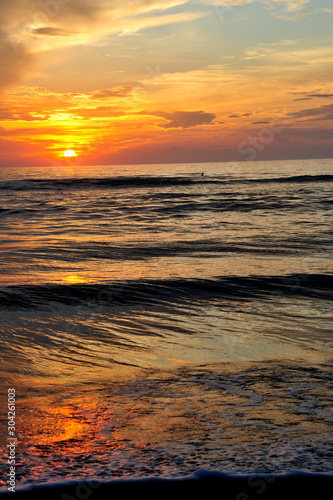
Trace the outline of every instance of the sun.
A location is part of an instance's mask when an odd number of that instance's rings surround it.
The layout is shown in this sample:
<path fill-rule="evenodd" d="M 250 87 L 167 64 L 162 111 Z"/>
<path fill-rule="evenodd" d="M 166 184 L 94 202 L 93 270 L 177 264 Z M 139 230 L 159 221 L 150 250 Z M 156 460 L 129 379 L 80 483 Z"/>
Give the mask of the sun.
<path fill-rule="evenodd" d="M 64 157 L 75 157 L 76 155 L 74 151 L 72 150 L 66 150 L 64 153 Z"/>

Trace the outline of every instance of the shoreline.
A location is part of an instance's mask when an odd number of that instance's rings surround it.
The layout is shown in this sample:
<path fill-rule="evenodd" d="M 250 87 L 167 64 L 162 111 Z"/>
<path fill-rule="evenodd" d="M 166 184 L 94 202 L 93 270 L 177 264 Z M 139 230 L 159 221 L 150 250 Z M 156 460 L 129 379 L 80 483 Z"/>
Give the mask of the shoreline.
<path fill-rule="evenodd" d="M 163 478 L 151 477 L 135 479 L 118 479 L 104 483 L 96 481 L 75 481 L 26 487 L 15 491 L 16 498 L 20 500 L 35 499 L 33 500 L 45 499 L 80 500 L 112 498 L 113 495 L 122 494 L 142 494 L 149 498 L 155 498 L 157 494 L 174 494 L 178 496 L 185 494 L 196 496 L 212 491 L 217 492 L 221 499 L 234 500 L 262 500 L 267 499 L 271 500 L 299 498 L 312 500 L 322 490 L 333 487 L 333 473 L 314 473 L 302 471 L 296 471 L 274 475 L 266 474 L 230 474 L 201 470 L 194 474 L 180 478 Z M 5 490 L 0 490 L 0 496 L 2 500 L 6 500 L 12 493 Z"/>

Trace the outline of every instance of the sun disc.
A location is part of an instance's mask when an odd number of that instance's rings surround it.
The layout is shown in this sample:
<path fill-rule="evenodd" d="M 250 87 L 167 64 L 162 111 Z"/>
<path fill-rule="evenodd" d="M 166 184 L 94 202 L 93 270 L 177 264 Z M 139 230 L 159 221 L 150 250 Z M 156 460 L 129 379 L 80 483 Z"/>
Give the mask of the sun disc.
<path fill-rule="evenodd" d="M 68 150 L 64 152 L 64 157 L 72 157 L 76 156 L 75 152 L 72 150 Z"/>

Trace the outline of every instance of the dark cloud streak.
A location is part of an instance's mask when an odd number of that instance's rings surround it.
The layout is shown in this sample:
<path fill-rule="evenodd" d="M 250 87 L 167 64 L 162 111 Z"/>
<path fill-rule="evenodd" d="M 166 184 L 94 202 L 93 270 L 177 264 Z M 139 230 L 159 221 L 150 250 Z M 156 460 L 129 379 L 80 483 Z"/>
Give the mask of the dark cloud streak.
<path fill-rule="evenodd" d="M 70 36 L 76 34 L 77 34 L 77 32 L 59 28 L 49 27 L 43 27 L 45 28 L 40 28 L 32 29 L 31 32 L 36 35 L 57 36 Z"/>
<path fill-rule="evenodd" d="M 160 125 L 164 128 L 180 128 L 184 129 L 202 125 L 210 124 L 216 119 L 217 115 L 211 113 L 207 113 L 202 111 L 195 111 L 191 112 L 185 111 L 170 112 L 172 113 L 164 112 L 157 112 L 153 114 L 170 121 L 169 123 Z"/>
<path fill-rule="evenodd" d="M 102 99 L 114 97 L 126 97 L 131 94 L 131 93 L 134 89 L 134 87 L 130 86 L 124 86 L 122 87 L 116 87 L 108 89 L 104 89 L 93 92 L 90 96 L 91 99 Z"/>
<path fill-rule="evenodd" d="M 327 105 L 323 105 L 319 107 L 301 110 L 290 115 L 293 118 L 297 118 L 295 119 L 302 118 L 308 118 L 312 120 L 310 121 L 333 120 L 333 104 L 329 104 Z"/>

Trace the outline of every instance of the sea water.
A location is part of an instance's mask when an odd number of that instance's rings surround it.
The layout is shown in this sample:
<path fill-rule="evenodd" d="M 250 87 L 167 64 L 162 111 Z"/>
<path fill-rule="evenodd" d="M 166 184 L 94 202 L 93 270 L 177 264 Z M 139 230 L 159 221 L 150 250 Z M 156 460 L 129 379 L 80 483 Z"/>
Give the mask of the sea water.
<path fill-rule="evenodd" d="M 79 166 L 4 169 L 0 171 L 1 267 L 0 303 L 1 319 L 0 334 L 1 424 L 1 467 L 8 473 L 6 442 L 8 438 L 7 409 L 8 387 L 16 390 L 16 486 L 87 478 L 108 481 L 113 478 L 182 477 L 202 469 L 230 473 L 326 472 L 332 470 L 332 380 L 332 200 L 333 160 L 297 160 L 291 161 L 167 165 Z"/>

